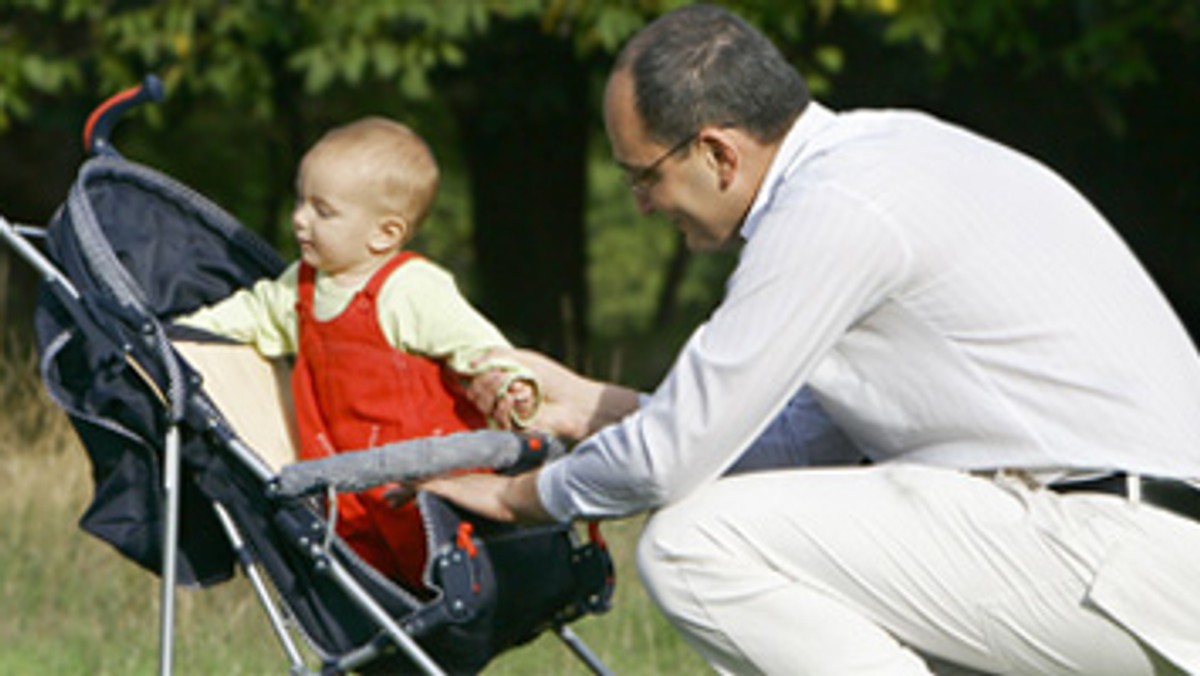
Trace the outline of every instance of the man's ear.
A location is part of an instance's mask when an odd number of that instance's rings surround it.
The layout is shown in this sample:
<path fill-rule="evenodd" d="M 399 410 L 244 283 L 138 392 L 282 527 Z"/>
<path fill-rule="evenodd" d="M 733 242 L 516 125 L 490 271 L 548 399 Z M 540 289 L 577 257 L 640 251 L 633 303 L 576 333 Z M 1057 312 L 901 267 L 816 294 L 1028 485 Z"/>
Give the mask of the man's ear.
<path fill-rule="evenodd" d="M 713 127 L 701 131 L 699 135 L 699 141 L 706 155 L 706 159 L 715 170 L 718 182 L 718 188 L 724 190 L 732 183 L 741 164 L 741 158 L 739 149 L 728 130 L 720 127 Z"/>
<path fill-rule="evenodd" d="M 398 215 L 388 215 L 380 220 L 376 229 L 370 241 L 370 247 L 377 252 L 385 252 L 401 246 L 407 241 L 410 229 L 409 225 L 405 219 Z"/>

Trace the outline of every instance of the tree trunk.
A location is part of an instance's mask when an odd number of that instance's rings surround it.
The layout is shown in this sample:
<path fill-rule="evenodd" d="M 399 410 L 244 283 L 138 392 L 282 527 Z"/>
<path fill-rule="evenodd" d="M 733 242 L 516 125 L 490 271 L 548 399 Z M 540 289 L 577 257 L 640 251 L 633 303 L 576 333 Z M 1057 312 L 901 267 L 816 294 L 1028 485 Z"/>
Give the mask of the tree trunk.
<path fill-rule="evenodd" d="M 479 276 L 477 300 L 482 310 L 516 343 L 549 352 L 572 362 L 584 347 L 588 301 L 585 281 L 584 216 L 588 123 L 592 113 L 588 95 L 588 67 L 576 56 L 570 41 L 543 34 L 533 21 L 497 22 L 484 38 L 469 45 L 467 63 L 462 69 L 441 72 L 437 79 L 457 122 L 469 178 L 474 218 L 473 240 Z"/>
<path fill-rule="evenodd" d="M 46 225 L 54 212 L 66 197 L 83 155 L 79 133 L 68 121 L 86 118 L 86 112 L 76 104 L 64 104 L 59 112 L 46 115 L 48 119 L 16 124 L 0 138 L 0 198 L 0 213 L 13 224 L 22 223 L 39 227 Z M 4 243 L 0 242 L 0 302 L 0 341 L 17 340 L 19 345 L 32 337 L 32 322 L 39 278 L 36 270 Z"/>

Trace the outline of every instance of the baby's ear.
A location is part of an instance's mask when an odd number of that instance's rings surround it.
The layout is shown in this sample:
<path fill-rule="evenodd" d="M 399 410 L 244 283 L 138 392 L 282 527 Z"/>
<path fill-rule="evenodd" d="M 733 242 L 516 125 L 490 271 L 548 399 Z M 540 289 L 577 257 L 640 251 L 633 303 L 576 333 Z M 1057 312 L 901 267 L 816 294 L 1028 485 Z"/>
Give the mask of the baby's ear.
<path fill-rule="evenodd" d="M 397 215 L 390 215 L 381 219 L 371 242 L 372 248 L 378 252 L 388 251 L 402 246 L 407 240 L 409 232 L 409 225 L 405 219 Z"/>

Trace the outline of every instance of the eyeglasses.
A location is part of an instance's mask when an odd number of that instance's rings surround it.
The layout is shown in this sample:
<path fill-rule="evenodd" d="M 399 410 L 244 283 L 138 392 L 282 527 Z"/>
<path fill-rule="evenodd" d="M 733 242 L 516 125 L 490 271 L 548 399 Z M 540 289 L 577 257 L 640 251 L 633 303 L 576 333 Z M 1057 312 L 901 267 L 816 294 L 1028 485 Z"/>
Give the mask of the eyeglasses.
<path fill-rule="evenodd" d="M 625 173 L 625 181 L 631 190 L 639 194 L 643 194 L 651 188 L 658 180 L 658 169 L 667 159 L 688 147 L 699 135 L 698 131 L 692 133 L 670 148 L 647 166 L 636 166 L 620 164 Z"/>

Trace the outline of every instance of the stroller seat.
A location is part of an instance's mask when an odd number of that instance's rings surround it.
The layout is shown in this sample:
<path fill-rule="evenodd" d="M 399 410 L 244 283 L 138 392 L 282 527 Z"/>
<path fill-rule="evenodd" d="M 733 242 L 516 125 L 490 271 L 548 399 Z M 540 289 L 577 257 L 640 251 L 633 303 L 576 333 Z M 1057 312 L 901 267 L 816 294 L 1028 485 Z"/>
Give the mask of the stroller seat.
<path fill-rule="evenodd" d="M 265 359 L 252 346 L 221 340 L 205 340 L 175 337 L 172 341 L 174 347 L 199 374 L 204 384 L 206 392 L 239 435 L 273 471 L 277 472 L 284 466 L 296 461 L 295 426 L 289 385 L 290 369 L 283 359 Z"/>
<path fill-rule="evenodd" d="M 237 565 L 249 578 L 277 635 L 292 674 L 310 671 L 295 635 L 320 659 L 320 672 L 477 672 L 499 653 L 553 629 L 594 672 L 607 670 L 565 626 L 572 620 L 608 609 L 613 587 L 612 563 L 600 539 L 584 542 L 570 526 L 518 527 L 485 522 L 423 492 L 417 499 L 429 534 L 426 576 L 434 596 L 419 599 L 366 565 L 335 533 L 316 496 L 285 496 L 278 492 L 278 473 L 294 456 L 281 398 L 287 397 L 273 366 L 240 347 L 200 342 L 172 331 L 168 320 L 281 271 L 283 263 L 276 253 L 215 204 L 169 177 L 126 160 L 111 150 L 85 161 L 65 203 L 46 229 L 46 254 L 18 241 L 17 250 L 45 274 L 35 318 L 40 373 L 53 399 L 65 409 L 92 462 L 96 491 L 80 526 L 163 579 L 163 671 L 170 671 L 171 601 L 174 584 L 209 586 L 231 578 Z M 537 451 L 557 440 L 486 431 L 472 441 Z M 252 398 L 250 404 L 227 397 L 229 390 Z M 6 240 L 18 237 L 8 228 L 0 228 Z"/>

